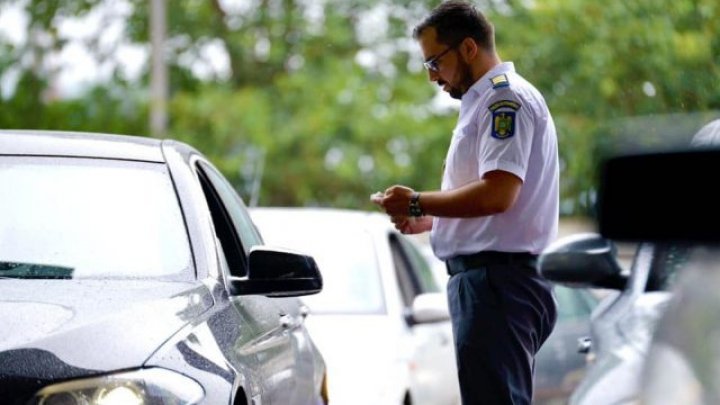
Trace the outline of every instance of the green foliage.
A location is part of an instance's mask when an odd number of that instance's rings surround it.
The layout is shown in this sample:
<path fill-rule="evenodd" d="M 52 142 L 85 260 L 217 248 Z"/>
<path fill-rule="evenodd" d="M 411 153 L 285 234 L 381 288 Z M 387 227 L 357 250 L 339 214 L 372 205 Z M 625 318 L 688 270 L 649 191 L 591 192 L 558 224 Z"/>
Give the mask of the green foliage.
<path fill-rule="evenodd" d="M 419 69 L 420 50 L 410 39 L 411 28 L 439 1 L 352 1 L 250 0 L 229 8 L 220 0 L 168 0 L 168 45 L 166 53 L 170 71 L 169 136 L 190 143 L 209 156 L 247 199 L 266 205 L 325 205 L 371 209 L 367 195 L 393 184 L 405 184 L 418 189 L 436 189 L 439 185 L 442 166 L 457 112 L 432 107 L 437 89 Z M 482 2 L 497 31 L 498 46 L 502 59 L 515 61 L 517 70 L 538 86 L 547 99 L 558 128 L 562 166 L 562 213 L 570 215 L 590 213 L 599 159 L 627 144 L 655 144 L 671 136 L 684 143 L 720 103 L 720 4 L 715 0 L 610 0 L 600 3 L 588 0 L 540 0 L 536 2 Z M 24 3 L 34 38 L 46 38 L 19 46 L 0 36 L 0 75 L 20 73 L 15 92 L 0 101 L 0 126 L 8 128 L 51 128 L 145 135 L 148 112 L 148 71 L 135 83 L 126 83 L 118 75 L 70 101 L 52 98 L 53 71 L 44 67 L 49 54 L 68 45 L 54 26 L 60 16 L 83 16 L 104 0 L 30 0 Z M 124 34 L 139 45 L 149 42 L 149 3 L 145 0 L 129 0 L 133 8 Z M 207 62 L 205 51 L 209 43 L 224 50 L 228 56 L 229 71 L 199 77 L 191 65 Z M 15 0 L 0 0 L 0 13 L 4 4 L 20 4 Z M 381 22 L 367 26 L 368 19 Z"/>
<path fill-rule="evenodd" d="M 672 144 L 686 142 L 701 125 L 700 116 L 686 113 L 719 109 L 720 61 L 720 39 L 715 34 L 720 16 L 720 7 L 715 0 L 651 0 L 595 2 L 582 0 L 549 0 L 538 3 L 533 9 L 516 9 L 514 13 L 499 15 L 493 18 L 498 31 L 497 38 L 501 54 L 515 61 L 518 69 L 543 92 L 555 117 L 558 128 L 563 169 L 562 173 L 564 214 L 589 213 L 595 186 L 595 171 L 601 158 L 628 145 L 667 143 L 674 130 Z M 654 124 L 659 119 L 651 118 L 639 123 L 629 117 L 643 116 L 660 117 L 670 115 L 692 123 L 684 125 L 670 125 L 666 131 Z"/>

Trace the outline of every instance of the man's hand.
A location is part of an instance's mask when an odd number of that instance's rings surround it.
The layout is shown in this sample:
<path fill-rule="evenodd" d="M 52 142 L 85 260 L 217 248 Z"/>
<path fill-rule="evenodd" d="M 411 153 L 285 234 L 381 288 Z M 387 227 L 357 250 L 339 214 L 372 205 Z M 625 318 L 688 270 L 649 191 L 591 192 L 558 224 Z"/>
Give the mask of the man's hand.
<path fill-rule="evenodd" d="M 413 217 L 409 216 L 410 199 L 415 191 L 407 187 L 397 185 L 389 188 L 383 193 L 378 192 L 371 195 L 371 201 L 383 208 L 390 217 L 396 229 L 404 234 L 416 234 L 426 232 L 431 230 L 433 221 L 431 216 Z"/>
<path fill-rule="evenodd" d="M 417 234 L 422 233 L 428 231 L 432 228 L 432 218 L 427 216 L 418 218 L 406 216 L 392 216 L 391 219 L 397 230 L 404 234 Z"/>
<path fill-rule="evenodd" d="M 386 213 L 392 217 L 408 216 L 410 204 L 410 200 L 415 190 L 404 186 L 396 185 L 389 188 L 385 191 L 384 196 L 380 204 L 385 209 Z"/>
<path fill-rule="evenodd" d="M 382 202 L 384 197 L 384 193 L 382 192 L 375 192 L 377 193 L 373 193 L 370 197 L 370 201 L 381 207 L 382 207 Z"/>

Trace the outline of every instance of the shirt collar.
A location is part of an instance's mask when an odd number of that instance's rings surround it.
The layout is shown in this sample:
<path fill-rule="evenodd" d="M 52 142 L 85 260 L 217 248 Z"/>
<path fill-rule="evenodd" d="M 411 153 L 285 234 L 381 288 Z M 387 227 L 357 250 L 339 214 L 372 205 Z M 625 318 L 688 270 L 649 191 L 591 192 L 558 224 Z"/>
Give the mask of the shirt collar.
<path fill-rule="evenodd" d="M 464 100 L 466 95 L 473 95 L 468 98 L 474 99 L 484 93 L 492 87 L 492 83 L 490 79 L 500 74 L 511 72 L 515 72 L 514 63 L 512 62 L 503 62 L 496 65 L 471 86 L 463 97 Z"/>

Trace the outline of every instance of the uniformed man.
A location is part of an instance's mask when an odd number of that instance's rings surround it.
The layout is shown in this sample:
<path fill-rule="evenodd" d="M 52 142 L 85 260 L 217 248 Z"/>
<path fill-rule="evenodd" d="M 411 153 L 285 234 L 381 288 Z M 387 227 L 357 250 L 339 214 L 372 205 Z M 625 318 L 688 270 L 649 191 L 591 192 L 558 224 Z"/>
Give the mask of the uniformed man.
<path fill-rule="evenodd" d="M 447 288 L 452 321 L 460 386 L 463 404 L 531 404 L 534 356 L 553 329 L 556 319 L 556 306 L 550 284 L 536 272 L 536 256 L 556 237 L 559 205 L 559 175 L 557 141 L 554 123 L 544 99 L 537 89 L 516 72 L 513 63 L 501 61 L 495 49 L 493 25 L 469 3 L 448 0 L 439 5 L 414 31 L 424 56 L 429 77 L 453 97 L 461 99 L 459 118 L 451 138 L 440 191 L 417 192 L 406 186 L 391 186 L 376 201 L 391 217 L 397 228 L 406 234 L 430 231 L 434 253 L 446 262 L 450 277 Z"/>

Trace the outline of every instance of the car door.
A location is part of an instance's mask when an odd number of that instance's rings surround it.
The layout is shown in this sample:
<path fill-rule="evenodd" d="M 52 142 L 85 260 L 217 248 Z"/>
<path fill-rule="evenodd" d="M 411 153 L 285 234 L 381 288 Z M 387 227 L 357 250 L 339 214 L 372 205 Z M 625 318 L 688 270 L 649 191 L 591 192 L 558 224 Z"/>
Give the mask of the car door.
<path fill-rule="evenodd" d="M 237 359 L 252 357 L 258 362 L 259 368 L 255 371 L 259 377 L 263 398 L 253 398 L 257 403 L 279 405 L 290 405 L 306 399 L 295 395 L 296 387 L 295 373 L 297 344 L 292 341 L 292 330 L 293 324 L 287 309 L 291 304 L 262 296 L 231 296 L 230 301 L 240 316 L 247 320 L 244 331 L 234 343 L 235 353 Z M 236 277 L 247 277 L 247 258 L 251 247 L 263 243 L 241 199 L 223 176 L 207 162 L 199 161 L 196 166 L 198 177 L 210 207 L 216 234 L 226 266 L 227 272 Z M 241 367 L 247 365 L 235 365 Z"/>
<path fill-rule="evenodd" d="M 535 356 L 535 372 L 533 378 L 534 391 L 533 396 L 533 403 L 537 405 L 551 404 L 565 401 L 584 376 L 587 366 L 587 362 L 584 355 L 578 352 L 578 345 L 581 339 L 587 339 L 590 328 L 590 316 L 597 303 L 597 299 L 586 289 L 571 288 L 561 285 L 554 285 L 554 292 L 558 305 L 558 316 L 556 324 L 551 334 Z"/>
<path fill-rule="evenodd" d="M 450 321 L 444 321 L 435 323 L 419 324 L 410 327 L 413 350 L 410 367 L 411 391 L 413 404 L 457 404 L 459 393 Z M 416 296 L 425 293 L 441 292 L 429 265 L 418 249 L 402 235 L 393 234 L 390 238 L 391 250 L 405 310 L 410 311 Z"/>

